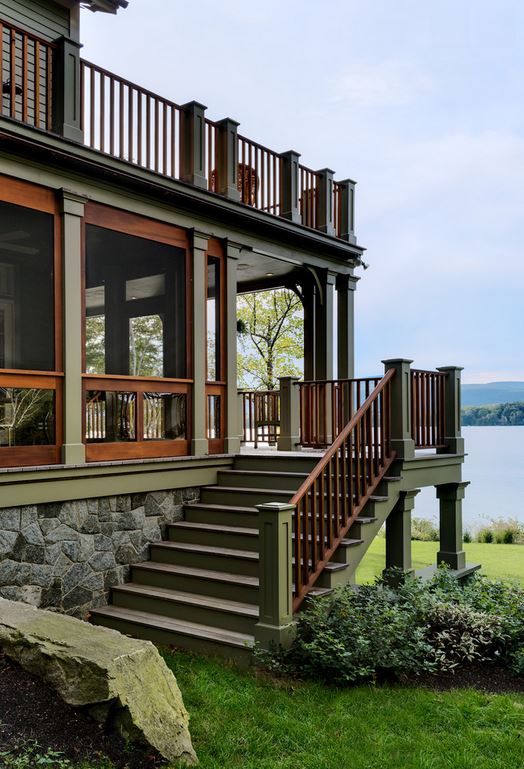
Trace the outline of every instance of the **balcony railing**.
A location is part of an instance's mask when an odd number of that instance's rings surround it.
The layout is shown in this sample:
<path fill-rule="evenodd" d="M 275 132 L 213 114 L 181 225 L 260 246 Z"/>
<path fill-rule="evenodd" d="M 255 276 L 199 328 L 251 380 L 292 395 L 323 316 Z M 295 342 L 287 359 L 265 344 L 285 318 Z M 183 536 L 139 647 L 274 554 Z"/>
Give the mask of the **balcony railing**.
<path fill-rule="evenodd" d="M 444 448 L 446 444 L 444 439 L 445 433 L 445 389 L 447 374 L 443 372 L 411 369 L 411 426 L 412 436 L 416 449 L 431 448 Z"/>

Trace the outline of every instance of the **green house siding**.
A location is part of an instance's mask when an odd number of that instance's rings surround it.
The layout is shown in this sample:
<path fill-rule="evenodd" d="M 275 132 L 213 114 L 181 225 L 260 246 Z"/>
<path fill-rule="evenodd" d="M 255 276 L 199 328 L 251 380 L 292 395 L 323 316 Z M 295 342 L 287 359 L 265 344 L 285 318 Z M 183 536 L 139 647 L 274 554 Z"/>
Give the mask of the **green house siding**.
<path fill-rule="evenodd" d="M 38 0 L 19 0 L 15 3 L 9 0 L 0 0 L 0 17 L 48 41 L 52 41 L 61 36 L 70 36 L 70 11 L 66 8 L 52 2 L 42 2 Z"/>

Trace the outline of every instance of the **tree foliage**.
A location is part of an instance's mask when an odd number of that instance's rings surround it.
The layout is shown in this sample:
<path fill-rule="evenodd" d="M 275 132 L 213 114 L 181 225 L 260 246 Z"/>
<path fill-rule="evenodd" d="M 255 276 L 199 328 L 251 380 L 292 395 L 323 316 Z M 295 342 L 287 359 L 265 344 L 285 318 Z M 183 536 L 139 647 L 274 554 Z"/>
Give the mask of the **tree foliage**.
<path fill-rule="evenodd" d="M 238 298 L 237 311 L 239 333 L 238 356 L 238 377 L 240 387 L 271 390 L 278 386 L 278 378 L 282 376 L 302 376 L 303 347 L 304 341 L 302 304 L 297 295 L 289 289 L 277 289 L 242 295 Z"/>
<path fill-rule="evenodd" d="M 494 404 L 490 405 L 465 407 L 462 411 L 462 424 L 465 426 L 509 426 L 524 425 L 524 402 L 519 402 L 515 403 Z"/>

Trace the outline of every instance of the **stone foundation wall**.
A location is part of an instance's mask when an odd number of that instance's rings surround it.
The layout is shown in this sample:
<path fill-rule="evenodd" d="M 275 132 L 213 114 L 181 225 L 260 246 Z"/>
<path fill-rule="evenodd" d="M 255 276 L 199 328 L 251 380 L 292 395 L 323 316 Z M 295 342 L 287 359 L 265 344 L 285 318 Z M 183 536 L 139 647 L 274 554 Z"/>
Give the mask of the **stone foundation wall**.
<path fill-rule="evenodd" d="M 0 597 L 62 612 L 82 618 L 93 608 L 106 604 L 110 587 L 124 582 L 129 578 L 130 564 L 147 559 L 149 543 L 161 540 L 165 533 L 165 525 L 183 518 L 183 503 L 199 500 L 199 488 L 170 490 L 0 509 Z"/>

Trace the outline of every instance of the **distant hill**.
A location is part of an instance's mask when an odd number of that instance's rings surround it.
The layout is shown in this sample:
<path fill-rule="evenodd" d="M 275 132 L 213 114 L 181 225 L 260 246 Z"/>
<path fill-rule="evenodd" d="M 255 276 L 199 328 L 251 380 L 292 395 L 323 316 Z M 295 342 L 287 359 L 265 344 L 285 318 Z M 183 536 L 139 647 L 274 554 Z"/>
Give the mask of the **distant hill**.
<path fill-rule="evenodd" d="M 504 404 L 524 401 L 524 381 L 510 381 L 508 382 L 493 382 L 481 384 L 462 384 L 461 390 L 462 402 L 462 406 L 477 406 L 491 404 Z"/>
<path fill-rule="evenodd" d="M 468 406 L 462 409 L 461 416 L 461 424 L 465 426 L 524 426 L 524 402 L 513 402 L 504 404 L 496 404 L 476 406 Z"/>

